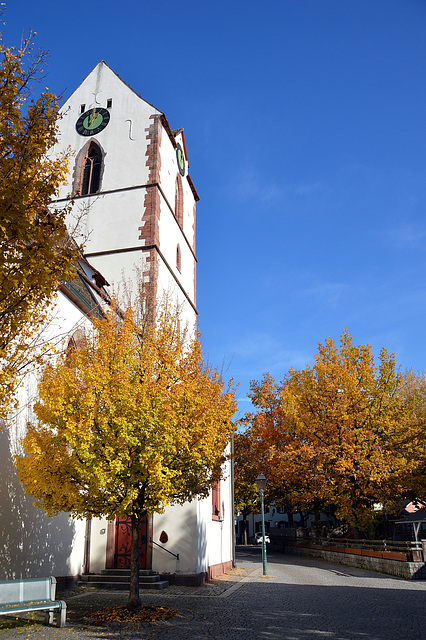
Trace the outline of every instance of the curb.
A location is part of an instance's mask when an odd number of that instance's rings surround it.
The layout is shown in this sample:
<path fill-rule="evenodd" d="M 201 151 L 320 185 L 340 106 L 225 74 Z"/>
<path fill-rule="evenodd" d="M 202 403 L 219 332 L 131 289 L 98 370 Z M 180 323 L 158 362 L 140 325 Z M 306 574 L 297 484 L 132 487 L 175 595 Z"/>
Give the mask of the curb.
<path fill-rule="evenodd" d="M 237 582 L 216 597 L 222 598 L 226 598 L 233 594 L 236 591 L 242 587 L 245 583 L 250 582 L 252 577 L 257 577 L 261 575 L 262 570 L 258 568 L 251 571 L 251 573 Z"/>

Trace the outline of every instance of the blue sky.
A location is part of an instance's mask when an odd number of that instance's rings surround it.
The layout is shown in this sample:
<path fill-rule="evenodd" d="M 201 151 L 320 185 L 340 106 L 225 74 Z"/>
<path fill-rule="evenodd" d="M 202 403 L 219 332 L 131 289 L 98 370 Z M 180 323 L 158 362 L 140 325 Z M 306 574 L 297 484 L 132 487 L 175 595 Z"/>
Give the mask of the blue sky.
<path fill-rule="evenodd" d="M 356 342 L 370 343 L 377 354 L 382 346 L 394 353 L 401 368 L 426 369 L 425 325 L 426 309 L 426 178 L 425 174 L 426 110 L 426 1 L 418 0 L 233 0 L 205 3 L 197 1 L 61 3 L 51 0 L 8 0 L 3 34 L 7 44 L 19 44 L 23 30 L 35 29 L 37 45 L 51 52 L 45 85 L 66 98 L 102 58 L 137 92 L 165 113 L 173 129 L 184 126 L 190 162 L 190 172 L 201 199 L 198 205 L 198 306 L 204 347 L 210 361 L 240 382 L 238 393 L 241 413 L 246 409 L 249 379 L 259 379 L 267 370 L 279 381 L 290 366 L 297 368 L 312 360 L 318 344 L 330 336 L 337 340 L 345 326 Z"/>

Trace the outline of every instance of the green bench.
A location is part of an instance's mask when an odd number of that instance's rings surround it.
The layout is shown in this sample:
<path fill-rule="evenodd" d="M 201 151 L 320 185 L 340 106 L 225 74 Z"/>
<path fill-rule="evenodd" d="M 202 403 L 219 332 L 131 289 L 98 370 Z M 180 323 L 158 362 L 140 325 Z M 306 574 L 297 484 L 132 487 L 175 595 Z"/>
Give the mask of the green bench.
<path fill-rule="evenodd" d="M 53 576 L 48 578 L 30 579 L 22 579 L 6 581 L 0 581 L 0 615 L 7 615 L 14 616 L 15 614 L 32 611 L 46 611 L 45 618 L 45 624 L 52 624 L 55 618 L 56 626 L 61 627 L 65 626 L 66 618 L 66 602 L 55 599 L 56 591 L 56 580 Z"/>

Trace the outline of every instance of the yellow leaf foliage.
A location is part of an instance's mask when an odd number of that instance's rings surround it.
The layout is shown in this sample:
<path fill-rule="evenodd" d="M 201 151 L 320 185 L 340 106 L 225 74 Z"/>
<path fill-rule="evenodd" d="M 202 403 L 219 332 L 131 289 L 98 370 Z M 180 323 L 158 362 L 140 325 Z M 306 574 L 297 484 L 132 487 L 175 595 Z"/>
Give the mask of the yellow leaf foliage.
<path fill-rule="evenodd" d="M 213 482 L 219 479 L 226 456 L 225 451 L 233 430 L 231 418 L 236 408 L 232 388 L 225 389 L 219 375 L 204 364 L 200 343 L 197 338 L 185 342 L 179 329 L 179 317 L 163 309 L 155 326 L 147 325 L 142 336 L 134 322 L 132 311 L 128 309 L 121 320 L 111 311 L 104 320 L 95 323 L 96 333 L 71 355 L 65 354 L 55 363 L 46 367 L 39 385 L 40 400 L 34 408 L 40 423 L 31 425 L 23 442 L 25 455 L 16 459 L 19 476 L 28 492 L 50 516 L 64 510 L 78 517 L 129 515 L 138 517 L 163 510 L 166 505 L 207 495 Z"/>
<path fill-rule="evenodd" d="M 33 55 L 29 39 L 20 50 L 8 48 L 0 38 L 0 413 L 5 413 L 10 400 L 23 359 L 23 352 L 45 319 L 47 303 L 57 289 L 61 277 L 67 278 L 71 273 L 75 250 L 66 234 L 65 217 L 69 208 L 58 210 L 48 206 L 66 176 L 68 165 L 67 155 L 49 156 L 48 152 L 56 142 L 57 130 L 58 106 L 56 97 L 47 91 L 32 100 L 31 92 L 36 81 L 40 79 L 45 54 Z"/>

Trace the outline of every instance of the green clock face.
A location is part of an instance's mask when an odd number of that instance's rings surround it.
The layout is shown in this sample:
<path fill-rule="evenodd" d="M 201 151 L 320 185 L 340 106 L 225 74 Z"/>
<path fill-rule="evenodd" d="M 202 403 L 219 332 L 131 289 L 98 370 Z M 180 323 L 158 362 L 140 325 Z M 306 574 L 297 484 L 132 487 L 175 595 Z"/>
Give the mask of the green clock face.
<path fill-rule="evenodd" d="M 103 130 L 108 124 L 110 119 L 110 115 L 109 111 L 103 108 L 93 108 L 81 114 L 76 123 L 76 129 L 79 134 L 83 136 L 88 136 L 97 134 Z"/>
<path fill-rule="evenodd" d="M 182 176 L 184 176 L 185 172 L 185 161 L 182 149 L 179 143 L 177 145 L 176 153 L 179 171 Z"/>

